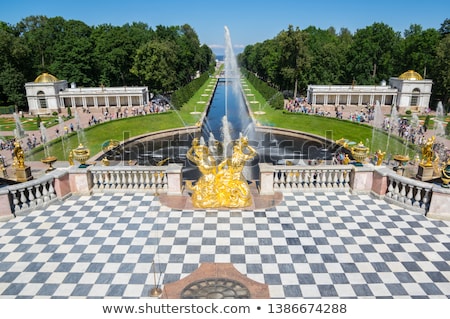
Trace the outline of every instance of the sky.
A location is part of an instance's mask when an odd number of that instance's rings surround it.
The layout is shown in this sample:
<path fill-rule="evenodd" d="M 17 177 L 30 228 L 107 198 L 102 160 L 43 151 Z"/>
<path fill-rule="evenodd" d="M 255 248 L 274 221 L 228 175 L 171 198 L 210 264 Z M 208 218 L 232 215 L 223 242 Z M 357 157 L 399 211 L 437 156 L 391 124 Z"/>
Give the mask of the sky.
<path fill-rule="evenodd" d="M 0 4 L 0 21 L 13 25 L 19 22 L 24 18 L 33 15 L 44 15 L 48 17 L 60 16 L 67 20 L 73 19 L 82 21 L 90 26 L 109 24 L 119 26 L 134 22 L 143 22 L 153 29 L 158 25 L 169 26 L 188 24 L 195 30 L 201 43 L 210 46 L 216 55 L 222 54 L 225 43 L 224 28 L 228 27 L 235 53 L 239 53 L 246 46 L 272 39 L 280 32 L 288 29 L 289 25 L 303 29 L 312 26 L 323 30 L 333 26 L 338 33 L 341 28 L 348 28 L 352 33 L 375 23 L 384 23 L 402 33 L 413 24 L 421 25 L 423 29 L 439 29 L 445 19 L 450 19 L 450 1 L 444 0 L 415 1 L 393 0 L 378 0 L 374 1 L 356 0 L 278 0 L 274 1 L 260 0 L 232 0 L 218 1 L 196 0 L 67 0 L 2 0 Z"/>

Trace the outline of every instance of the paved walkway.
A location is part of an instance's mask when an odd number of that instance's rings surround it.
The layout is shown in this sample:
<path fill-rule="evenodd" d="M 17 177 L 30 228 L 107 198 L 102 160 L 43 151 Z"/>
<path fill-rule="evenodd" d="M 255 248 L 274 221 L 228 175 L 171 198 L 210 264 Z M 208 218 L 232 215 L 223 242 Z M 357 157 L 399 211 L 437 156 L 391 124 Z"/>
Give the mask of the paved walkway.
<path fill-rule="evenodd" d="M 237 270 L 251 279 L 269 285 L 270 298 L 450 298 L 450 222 L 430 220 L 421 214 L 403 209 L 367 195 L 360 196 L 344 192 L 328 193 L 285 193 L 282 201 L 275 208 L 248 210 L 175 210 L 162 205 L 158 198 L 145 193 L 132 192 L 86 196 L 73 196 L 65 201 L 0 224 L 0 298 L 104 298 L 109 297 L 136 298 L 147 297 L 155 284 L 154 275 L 159 288 L 186 277 L 204 263 L 232 263 Z"/>

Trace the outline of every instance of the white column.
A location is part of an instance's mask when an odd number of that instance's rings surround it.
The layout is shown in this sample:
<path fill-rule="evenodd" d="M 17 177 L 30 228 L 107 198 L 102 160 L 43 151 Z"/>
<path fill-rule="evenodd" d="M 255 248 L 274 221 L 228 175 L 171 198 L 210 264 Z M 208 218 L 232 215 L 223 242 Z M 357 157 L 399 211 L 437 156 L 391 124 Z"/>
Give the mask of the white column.
<path fill-rule="evenodd" d="M 351 93 L 347 95 L 347 100 L 346 104 L 347 106 L 351 105 L 351 95 L 352 97 Z"/>
<path fill-rule="evenodd" d="M 132 106 L 133 105 L 132 102 L 132 96 L 128 95 L 127 99 L 128 97 L 128 106 Z M 142 106 L 142 103 L 141 104 Z"/>
<path fill-rule="evenodd" d="M 325 94 L 323 98 L 323 101 L 324 105 L 328 105 L 328 94 Z"/>

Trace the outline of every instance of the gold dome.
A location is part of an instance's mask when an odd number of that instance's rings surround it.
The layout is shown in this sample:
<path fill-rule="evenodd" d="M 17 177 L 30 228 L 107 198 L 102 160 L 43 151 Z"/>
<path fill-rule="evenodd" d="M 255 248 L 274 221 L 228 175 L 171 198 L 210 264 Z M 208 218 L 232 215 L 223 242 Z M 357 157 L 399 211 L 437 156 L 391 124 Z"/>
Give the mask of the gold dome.
<path fill-rule="evenodd" d="M 33 81 L 36 83 L 44 83 L 55 82 L 59 81 L 56 77 L 48 73 L 42 73 Z"/>
<path fill-rule="evenodd" d="M 399 79 L 406 80 L 423 80 L 422 76 L 418 73 L 412 70 L 408 70 L 399 76 Z"/>

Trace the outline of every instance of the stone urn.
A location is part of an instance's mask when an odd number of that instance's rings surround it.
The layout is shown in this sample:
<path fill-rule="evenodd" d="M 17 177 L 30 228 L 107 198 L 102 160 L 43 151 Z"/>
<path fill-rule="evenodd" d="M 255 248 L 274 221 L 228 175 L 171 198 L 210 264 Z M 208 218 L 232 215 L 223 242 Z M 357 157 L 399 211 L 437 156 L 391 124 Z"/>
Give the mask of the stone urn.
<path fill-rule="evenodd" d="M 442 167 L 441 175 L 441 179 L 443 183 L 442 187 L 449 188 L 450 186 L 450 160 L 448 161 L 447 161 L 446 165 L 443 169 Z"/>
<path fill-rule="evenodd" d="M 86 162 L 90 157 L 90 150 L 82 144 L 80 142 L 79 146 L 71 151 L 71 156 L 80 163 L 80 167 L 87 167 Z"/>
<path fill-rule="evenodd" d="M 369 148 L 365 146 L 362 142 L 359 142 L 357 145 L 351 148 L 351 153 L 356 162 L 361 163 L 363 163 L 366 159 L 368 155 L 369 151 Z"/>

